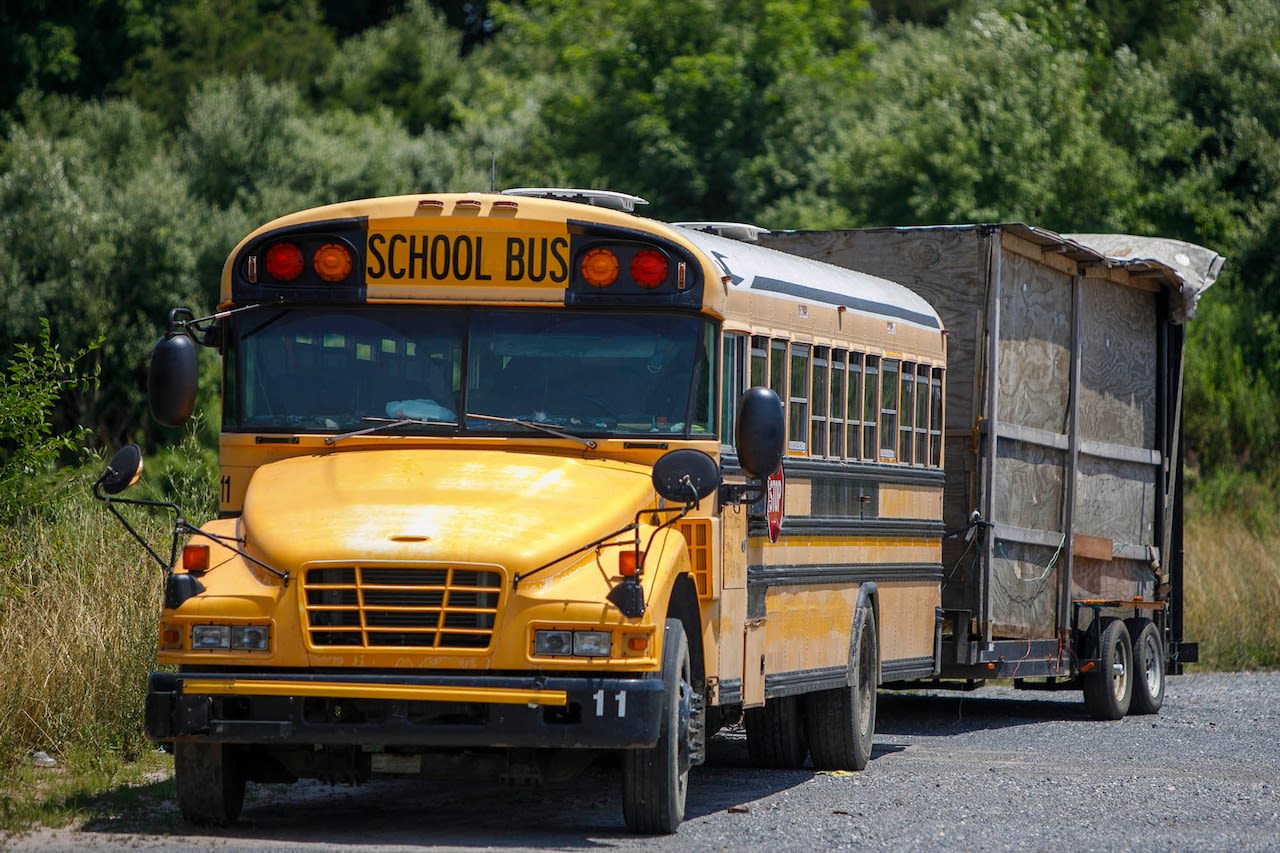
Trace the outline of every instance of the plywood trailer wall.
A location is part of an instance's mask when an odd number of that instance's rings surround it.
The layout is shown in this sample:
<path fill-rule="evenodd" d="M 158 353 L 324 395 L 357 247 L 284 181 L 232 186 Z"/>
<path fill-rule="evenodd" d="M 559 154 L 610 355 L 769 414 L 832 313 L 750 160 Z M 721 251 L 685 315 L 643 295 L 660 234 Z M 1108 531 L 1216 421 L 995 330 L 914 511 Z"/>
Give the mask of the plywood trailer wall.
<path fill-rule="evenodd" d="M 971 614 L 971 629 L 985 639 L 1051 639 L 1067 628 L 1072 599 L 1152 597 L 1155 591 L 1161 532 L 1169 498 L 1161 477 L 1171 435 L 1167 428 L 1169 389 L 1180 381 L 1159 345 L 1170 318 L 1159 284 L 1099 261 L 1099 257 L 1062 238 L 1024 226 L 957 226 L 774 234 L 761 239 L 765 245 L 900 281 L 927 299 L 944 319 L 949 343 L 944 515 L 949 530 L 964 529 L 975 509 L 992 526 L 945 541 L 943 607 Z"/>

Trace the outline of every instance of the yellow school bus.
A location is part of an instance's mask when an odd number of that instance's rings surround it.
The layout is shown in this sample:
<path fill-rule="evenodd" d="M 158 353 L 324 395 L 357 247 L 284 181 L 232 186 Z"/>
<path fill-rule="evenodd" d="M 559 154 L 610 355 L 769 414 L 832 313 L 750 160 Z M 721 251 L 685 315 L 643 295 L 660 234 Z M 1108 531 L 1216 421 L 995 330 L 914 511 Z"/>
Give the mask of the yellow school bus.
<path fill-rule="evenodd" d="M 150 367 L 152 412 L 172 426 L 193 412 L 197 345 L 216 347 L 223 357 L 219 517 L 197 530 L 179 519 L 168 575 L 145 717 L 148 735 L 174 748 L 178 806 L 190 821 L 225 824 L 240 814 L 246 782 L 319 778 L 357 783 L 376 774 L 455 775 L 465 770 L 519 782 L 564 776 L 608 752 L 620 752 L 625 825 L 635 833 L 674 833 L 683 817 L 689 774 L 716 728 L 744 717 L 751 757 L 761 765 L 861 769 L 870 757 L 878 684 L 938 675 L 945 335 L 938 316 L 921 297 L 883 279 L 761 248 L 750 227 L 726 223 L 665 224 L 635 214 L 641 199 L 612 192 L 529 188 L 498 193 L 428 194 L 348 202 L 295 213 L 259 227 L 234 248 L 223 270 L 220 306 L 209 318 L 176 308 Z M 125 448 L 97 486 L 113 510 L 141 466 L 137 448 Z"/>

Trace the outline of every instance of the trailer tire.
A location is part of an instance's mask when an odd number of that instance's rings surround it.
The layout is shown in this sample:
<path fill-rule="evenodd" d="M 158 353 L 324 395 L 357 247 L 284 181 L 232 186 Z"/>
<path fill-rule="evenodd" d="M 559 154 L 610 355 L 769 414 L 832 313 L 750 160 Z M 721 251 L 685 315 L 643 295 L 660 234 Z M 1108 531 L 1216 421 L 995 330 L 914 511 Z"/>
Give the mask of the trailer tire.
<path fill-rule="evenodd" d="M 1129 711 L 1131 715 L 1157 714 L 1163 703 L 1166 680 L 1165 650 L 1159 630 L 1151 620 L 1139 617 L 1127 619 L 1125 624 L 1131 639 L 1135 663 L 1135 674 L 1132 699 Z"/>
<path fill-rule="evenodd" d="M 857 610 L 854 617 L 849 683 L 844 687 L 810 693 L 805 696 L 805 722 L 813 768 L 820 770 L 863 770 L 870 760 L 875 728 L 879 664 L 878 643 L 875 614 L 871 605 L 864 605 Z"/>
<path fill-rule="evenodd" d="M 749 755 L 754 766 L 779 769 L 794 769 L 803 766 L 809 752 L 804 725 L 802 704 L 797 696 L 782 696 L 769 699 L 763 707 L 745 709 L 744 717 Z"/>
<path fill-rule="evenodd" d="M 690 767 L 692 763 L 693 718 L 695 710 L 692 663 L 683 624 L 677 619 L 666 619 L 662 674 L 665 685 L 665 710 L 657 743 L 652 748 L 623 750 L 623 804 L 624 820 L 629 831 L 638 834 L 672 834 L 676 831 L 684 817 Z"/>
<path fill-rule="evenodd" d="M 1086 706 L 1091 716 L 1099 720 L 1119 720 L 1129 712 L 1134 690 L 1134 660 L 1133 649 L 1128 630 L 1123 621 L 1113 618 L 1104 618 L 1099 626 L 1100 637 L 1096 656 L 1097 666 L 1080 677 Z"/>
<path fill-rule="evenodd" d="M 246 784 L 245 777 L 229 746 L 219 743 L 176 743 L 174 747 L 175 784 L 179 809 L 184 818 L 193 824 L 208 825 L 225 825 L 236 822 L 242 809 Z"/>

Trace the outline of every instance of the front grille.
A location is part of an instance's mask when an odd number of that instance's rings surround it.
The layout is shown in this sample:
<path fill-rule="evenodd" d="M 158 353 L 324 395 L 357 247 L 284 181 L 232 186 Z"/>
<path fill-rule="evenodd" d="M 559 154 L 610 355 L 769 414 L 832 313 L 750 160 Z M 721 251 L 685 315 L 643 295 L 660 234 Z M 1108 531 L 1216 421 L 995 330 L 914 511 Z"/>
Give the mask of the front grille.
<path fill-rule="evenodd" d="M 495 621 L 502 597 L 502 573 L 495 567 L 476 568 L 472 567 L 368 566 L 317 566 L 304 572 L 303 591 L 311 647 L 410 648 L 485 650 L 491 645 Z"/>

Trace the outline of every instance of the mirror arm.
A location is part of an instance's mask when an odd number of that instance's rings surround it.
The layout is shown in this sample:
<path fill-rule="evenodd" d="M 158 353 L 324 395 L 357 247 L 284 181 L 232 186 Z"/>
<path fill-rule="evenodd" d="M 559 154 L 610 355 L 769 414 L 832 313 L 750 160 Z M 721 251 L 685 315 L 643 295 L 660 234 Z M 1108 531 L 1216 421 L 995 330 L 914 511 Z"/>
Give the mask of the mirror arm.
<path fill-rule="evenodd" d="M 207 316 L 196 318 L 192 310 L 184 307 L 172 309 L 169 314 L 167 334 L 189 334 L 196 343 L 206 347 L 218 347 L 221 343 L 221 328 L 216 322 L 234 314 L 263 307 L 264 303 L 255 303 L 248 305 L 217 312 Z M 279 301 L 284 302 L 282 297 Z"/>
<path fill-rule="evenodd" d="M 126 530 L 147 552 L 157 563 L 166 574 L 171 574 L 173 564 L 176 559 L 176 549 L 177 537 L 176 530 L 171 546 L 170 560 L 167 564 L 163 559 L 145 539 L 127 520 L 114 505 L 119 504 L 167 508 L 175 513 L 175 524 L 180 521 L 179 511 L 177 506 L 171 503 L 128 499 L 113 498 L 101 494 L 96 483 L 94 489 L 95 496 L 106 504 L 108 510 L 113 514 Z"/>

